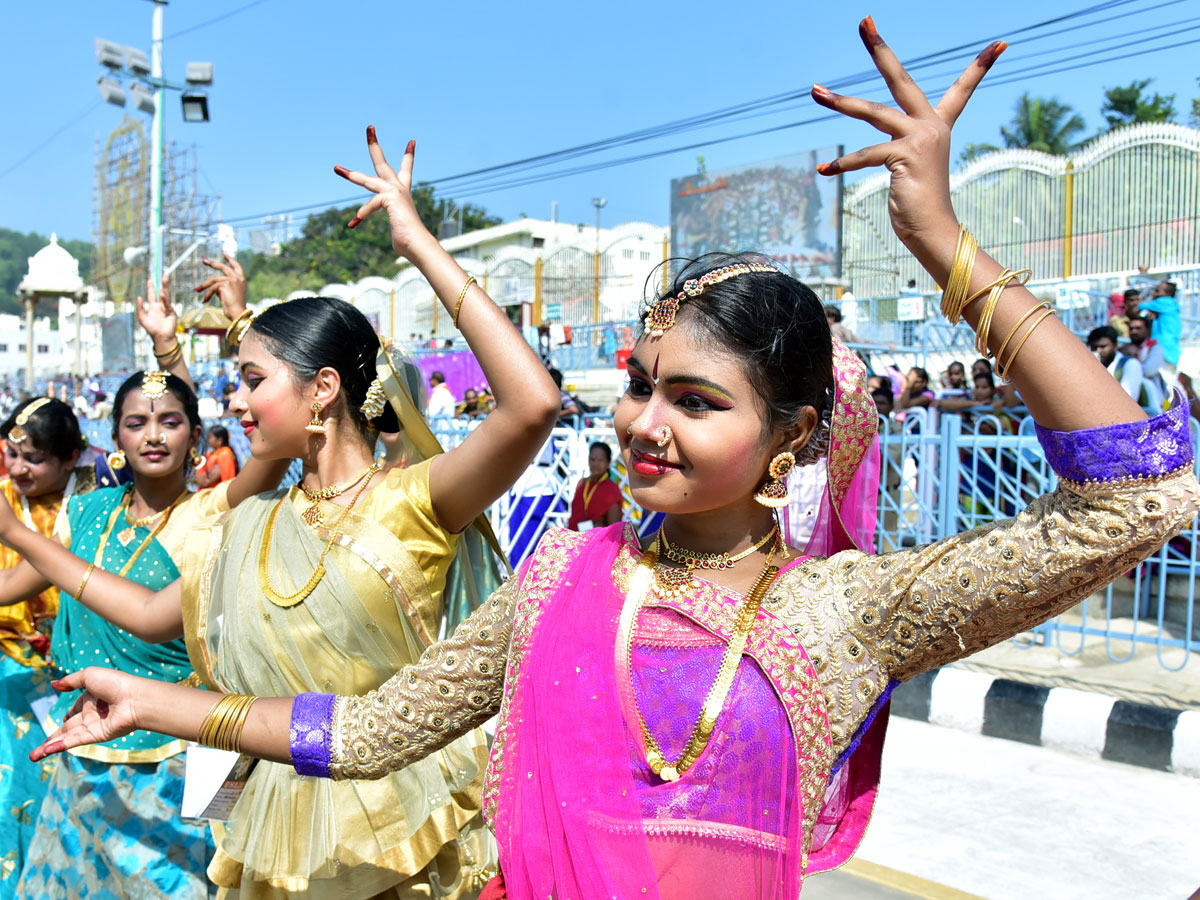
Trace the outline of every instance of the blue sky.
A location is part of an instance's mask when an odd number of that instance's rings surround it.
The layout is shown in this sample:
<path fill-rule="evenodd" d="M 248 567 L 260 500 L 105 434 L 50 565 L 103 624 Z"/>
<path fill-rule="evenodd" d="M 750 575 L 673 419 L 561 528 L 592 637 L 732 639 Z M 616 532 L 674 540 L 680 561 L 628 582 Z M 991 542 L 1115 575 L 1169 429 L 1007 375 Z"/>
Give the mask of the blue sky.
<path fill-rule="evenodd" d="M 1067 71 L 1031 77 L 978 92 L 956 130 L 957 142 L 996 142 L 1022 89 L 1069 102 L 1096 131 L 1103 88 L 1154 77 L 1153 90 L 1175 94 L 1183 112 L 1200 92 L 1200 42 L 1164 50 L 1168 44 L 1200 40 L 1200 0 L 1129 0 L 1052 27 L 1056 30 L 1132 12 L 1119 19 L 1023 43 L 1020 28 L 1094 5 L 1086 0 L 1011 0 L 1005 3 L 917 0 L 851 8 L 843 4 L 731 2 L 645 3 L 382 3 L 263 0 L 214 24 L 170 36 L 250 4 L 250 0 L 175 1 L 165 8 L 165 74 L 180 80 L 187 60 L 214 62 L 210 124 L 182 124 L 177 96 L 167 96 L 166 136 L 198 148 L 201 191 L 221 194 L 224 218 L 238 219 L 355 195 L 357 190 L 332 174 L 332 165 L 367 166 L 363 127 L 374 122 L 384 147 L 398 157 L 408 137 L 418 139 L 417 178 L 434 179 L 559 149 L 861 72 L 870 64 L 855 32 L 858 17 L 871 11 L 883 36 L 904 59 L 1007 35 L 1012 46 L 988 77 L 996 82 L 1029 65 L 1118 45 L 1123 49 L 1062 63 Z M 4 12 L 9 45 L 0 61 L 5 135 L 0 148 L 0 227 L 90 239 L 95 142 L 119 123 L 121 110 L 98 103 L 93 37 L 149 49 L 151 4 L 145 0 L 66 0 L 56 3 L 11 3 Z M 482 205 L 497 215 L 548 217 L 553 200 L 563 221 L 593 223 L 592 196 L 607 197 L 603 223 L 643 220 L 666 224 L 669 179 L 694 172 L 699 152 L 711 170 L 840 143 L 850 148 L 877 140 L 868 127 L 847 120 L 814 124 L 492 193 L 446 189 L 450 196 Z M 571 164 L 644 153 L 809 118 L 820 113 L 807 99 L 766 115 L 641 143 Z M 965 62 L 933 66 L 918 82 L 944 85 Z M 1081 63 L 1120 53 L 1132 57 L 1088 68 Z M 83 115 L 22 163 L 16 164 L 57 130 Z"/>

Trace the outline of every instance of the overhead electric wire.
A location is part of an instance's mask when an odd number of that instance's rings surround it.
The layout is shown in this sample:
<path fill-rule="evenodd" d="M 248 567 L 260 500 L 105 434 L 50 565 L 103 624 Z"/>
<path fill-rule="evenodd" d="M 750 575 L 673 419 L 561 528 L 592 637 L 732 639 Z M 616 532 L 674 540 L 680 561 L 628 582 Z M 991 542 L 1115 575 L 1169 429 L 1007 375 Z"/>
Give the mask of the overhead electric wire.
<path fill-rule="evenodd" d="M 613 149 L 688 131 L 785 112 L 810 104 L 808 88 L 782 92 L 672 121 L 546 153 L 433 179 L 422 183 L 469 195 L 487 193 L 552 180 L 834 119 L 838 115 L 829 114 L 732 135 L 721 136 L 669 148 L 531 175 L 533 170 Z M 985 81 L 981 87 L 994 87 L 1022 80 L 1124 59 L 1141 53 L 1126 54 L 1056 69 L 1076 60 L 1118 49 L 1110 46 L 1066 57 L 1061 56 Z M 975 54 L 981 42 L 969 42 L 905 60 L 906 69 L 917 71 Z M 1010 35 L 1026 34 L 1048 26 L 1131 5 L 1139 0 L 1112 0 L 1010 31 Z M 1024 43 L 1087 28 L 1180 3 L 1185 0 L 1170 0 L 1129 10 L 1105 18 L 1077 23 L 1068 27 L 1023 38 Z M 1187 19 L 1098 38 L 1091 41 L 1010 57 L 1011 62 L 1116 40 L 1168 28 L 1195 20 Z M 362 194 L 350 197 L 226 219 L 230 223 L 246 222 L 264 216 L 300 212 L 363 201 Z M 841 91 L 867 80 L 880 80 L 877 71 L 866 70 L 826 82 Z M 1163 50 L 1194 43 L 1187 41 L 1156 48 Z"/>
<path fill-rule="evenodd" d="M 52 142 L 57 136 L 82 120 L 103 104 L 100 99 L 90 104 L 77 115 L 51 133 L 50 135 L 19 159 L 0 172 L 0 179 L 8 175 L 34 156 L 42 149 Z"/>
<path fill-rule="evenodd" d="M 181 30 L 165 36 L 163 40 L 170 40 L 209 26 L 232 17 L 249 9 L 267 2 L 267 0 L 251 0 L 253 1 L 215 17 L 185 28 Z"/>

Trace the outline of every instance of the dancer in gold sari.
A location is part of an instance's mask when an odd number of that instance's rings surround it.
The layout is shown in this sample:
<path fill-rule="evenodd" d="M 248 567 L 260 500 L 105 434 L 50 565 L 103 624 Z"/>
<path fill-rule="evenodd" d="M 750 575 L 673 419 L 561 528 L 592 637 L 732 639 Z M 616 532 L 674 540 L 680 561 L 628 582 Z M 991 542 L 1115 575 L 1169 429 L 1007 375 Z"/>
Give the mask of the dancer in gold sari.
<path fill-rule="evenodd" d="M 350 226 L 381 207 L 387 211 L 394 248 L 421 269 L 472 348 L 497 398 L 497 407 L 458 447 L 442 455 L 365 317 L 345 301 L 308 297 L 275 305 L 254 318 L 228 286 L 242 277 L 236 263 L 209 263 L 222 272 L 200 289 L 219 292 L 238 348 L 242 383 L 230 409 L 240 417 L 256 459 L 301 458 L 303 481 L 291 490 L 253 497 L 231 514 L 210 541 L 195 542 L 180 561 L 181 579 L 155 593 L 98 571 L 79 594 L 83 605 L 149 641 L 185 636 L 190 658 L 206 687 L 223 692 L 268 693 L 326 692 L 363 693 L 379 686 L 436 640 L 439 609 L 454 555 L 479 548 L 480 516 L 523 472 L 546 439 L 559 411 L 558 391 L 518 331 L 422 226 L 410 195 L 414 146 L 410 142 L 398 173 L 388 166 L 370 128 L 367 141 L 377 175 L 337 171 L 375 193 Z M 495 849 L 480 819 L 485 740 L 477 729 L 417 765 L 366 786 L 304 778 L 278 763 L 259 763 L 222 834 L 209 874 L 229 898 L 457 897 L 474 892 L 494 869 Z M 75 590 L 85 572 L 79 561 L 52 547 L 26 540 L 29 558 Z M 405 464 L 385 470 L 371 455 L 378 432 L 402 432 Z M 476 567 L 460 564 L 458 583 Z"/>

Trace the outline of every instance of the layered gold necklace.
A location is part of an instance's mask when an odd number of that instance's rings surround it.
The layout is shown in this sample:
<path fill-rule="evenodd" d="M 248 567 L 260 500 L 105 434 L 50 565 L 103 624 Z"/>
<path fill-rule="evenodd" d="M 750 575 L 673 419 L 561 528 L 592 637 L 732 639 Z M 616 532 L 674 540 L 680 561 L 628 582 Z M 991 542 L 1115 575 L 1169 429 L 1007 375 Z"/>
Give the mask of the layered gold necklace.
<path fill-rule="evenodd" d="M 686 572 L 686 580 L 681 583 L 677 577 L 665 574 L 679 570 L 659 570 L 658 565 L 660 549 L 667 545 L 661 530 L 640 561 L 632 577 L 625 607 L 631 618 L 623 624 L 628 634 L 629 683 L 630 691 L 642 734 L 647 764 L 664 782 L 676 781 L 694 764 L 704 751 L 729 693 L 758 610 L 779 569 L 771 563 L 780 543 L 776 528 L 768 536 L 775 538 L 763 569 L 737 611 L 735 623 L 715 679 L 707 694 L 699 715 L 683 752 L 673 761 L 667 759 L 647 725 L 633 688 L 633 643 L 638 614 L 653 582 L 658 581 L 661 593 L 677 593 L 691 582 L 691 567 Z M 695 556 L 716 557 L 723 556 L 736 561 L 765 545 L 765 539 L 748 550 L 733 557 L 723 554 L 690 554 Z M 676 546 L 675 551 L 680 554 L 691 553 Z"/>
<path fill-rule="evenodd" d="M 117 534 L 117 539 L 122 547 L 126 547 L 132 542 L 136 535 L 136 530 L 141 527 L 149 527 L 161 519 L 161 524 L 165 525 L 166 518 L 176 505 L 188 495 L 189 490 L 185 488 L 180 495 L 175 498 L 168 507 L 145 517 L 134 519 L 128 511 L 128 497 L 123 507 L 123 514 L 127 526 Z M 155 535 L 161 530 L 161 526 L 155 530 Z"/>
<path fill-rule="evenodd" d="M 361 482 L 378 470 L 377 464 L 373 463 L 352 480 L 342 485 L 337 485 L 315 490 L 308 488 L 301 482 L 297 485 L 312 505 L 302 513 L 301 518 L 309 526 L 314 528 L 322 524 L 322 516 L 319 506 L 320 501 L 335 498 Z"/>
<path fill-rule="evenodd" d="M 264 594 L 274 605 L 285 608 L 299 604 L 313 592 L 325 575 L 324 562 L 329 552 L 340 536 L 342 524 L 369 484 L 372 476 L 382 468 L 384 462 L 382 459 L 372 464 L 357 480 L 362 483 L 334 524 L 332 532 L 326 542 L 314 571 L 302 587 L 289 595 L 280 594 L 272 584 L 269 571 L 269 558 L 276 519 L 284 503 L 288 502 L 288 495 L 281 498 L 269 515 L 260 545 L 257 570 L 260 587 Z"/>
<path fill-rule="evenodd" d="M 154 529 L 141 543 L 117 573 L 121 577 L 125 577 L 140 556 L 155 539 L 165 526 L 172 511 L 189 492 L 186 490 L 165 509 L 151 518 L 162 516 Z M 105 548 L 118 519 L 123 515 L 128 522 L 128 508 L 132 498 L 133 489 L 129 488 L 121 503 L 110 516 L 99 541 L 93 559 L 95 565 L 102 568 Z M 130 542 L 121 540 L 122 534 L 131 529 L 126 529 L 118 535 L 118 540 L 124 548 Z"/>
<path fill-rule="evenodd" d="M 660 528 L 657 540 L 661 543 L 662 554 L 671 561 L 691 569 L 705 569 L 722 570 L 732 568 L 736 563 L 761 549 L 778 535 L 778 525 L 775 525 L 764 537 L 743 551 L 731 556 L 727 553 L 696 552 L 671 544 Z"/>

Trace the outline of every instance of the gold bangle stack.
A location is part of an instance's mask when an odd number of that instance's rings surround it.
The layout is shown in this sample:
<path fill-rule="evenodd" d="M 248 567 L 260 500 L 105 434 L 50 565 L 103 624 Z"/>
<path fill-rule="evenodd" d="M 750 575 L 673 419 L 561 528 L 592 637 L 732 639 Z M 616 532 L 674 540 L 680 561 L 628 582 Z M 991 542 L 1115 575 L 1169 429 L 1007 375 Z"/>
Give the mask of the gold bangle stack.
<path fill-rule="evenodd" d="M 184 354 L 181 343 L 177 340 L 174 346 L 169 350 L 164 353 L 155 352 L 155 357 L 159 365 L 160 369 L 166 370 L 181 360 Z"/>
<path fill-rule="evenodd" d="M 1020 284 L 1025 284 L 1033 273 L 1028 269 L 1017 271 L 1005 268 L 993 282 L 978 291 L 967 299 L 964 306 L 968 305 L 986 293 L 988 295 L 976 329 L 976 350 L 982 356 L 988 357 L 992 356 L 988 348 L 988 341 L 992 319 L 996 308 L 1003 293 L 1013 279 L 1018 279 Z"/>
<path fill-rule="evenodd" d="M 240 752 L 240 739 L 250 708 L 257 698 L 250 695 L 224 694 L 210 710 L 200 727 L 197 737 L 197 742 L 203 745 L 226 751 Z"/>
<path fill-rule="evenodd" d="M 468 276 L 457 297 L 452 316 L 452 323 L 457 330 L 461 307 L 467 293 L 471 285 L 477 282 L 474 276 Z"/>
<path fill-rule="evenodd" d="M 971 300 L 967 299 L 975 259 L 978 249 L 977 241 L 965 227 L 961 225 L 953 263 L 943 294 L 941 309 L 944 316 L 950 324 L 955 325 L 961 321 L 963 311 Z"/>
<path fill-rule="evenodd" d="M 227 342 L 233 346 L 239 346 L 254 317 L 253 311 L 247 308 L 233 321 L 226 331 L 225 338 Z"/>
<path fill-rule="evenodd" d="M 96 567 L 96 563 L 93 560 L 88 566 L 73 599 L 77 603 L 79 602 L 90 577 Z"/>
<path fill-rule="evenodd" d="M 1055 314 L 1054 308 L 1049 302 L 1043 301 L 1025 312 L 1014 325 L 999 347 L 995 356 L 996 363 L 995 373 L 1003 385 L 1009 383 L 1009 372 L 1014 361 L 1024 344 L 1035 330 L 1046 318 Z M 1007 359 L 1002 359 L 1005 350 L 1021 326 L 1040 310 L 1044 311 L 1039 317 L 1035 319 L 1015 346 Z"/>

